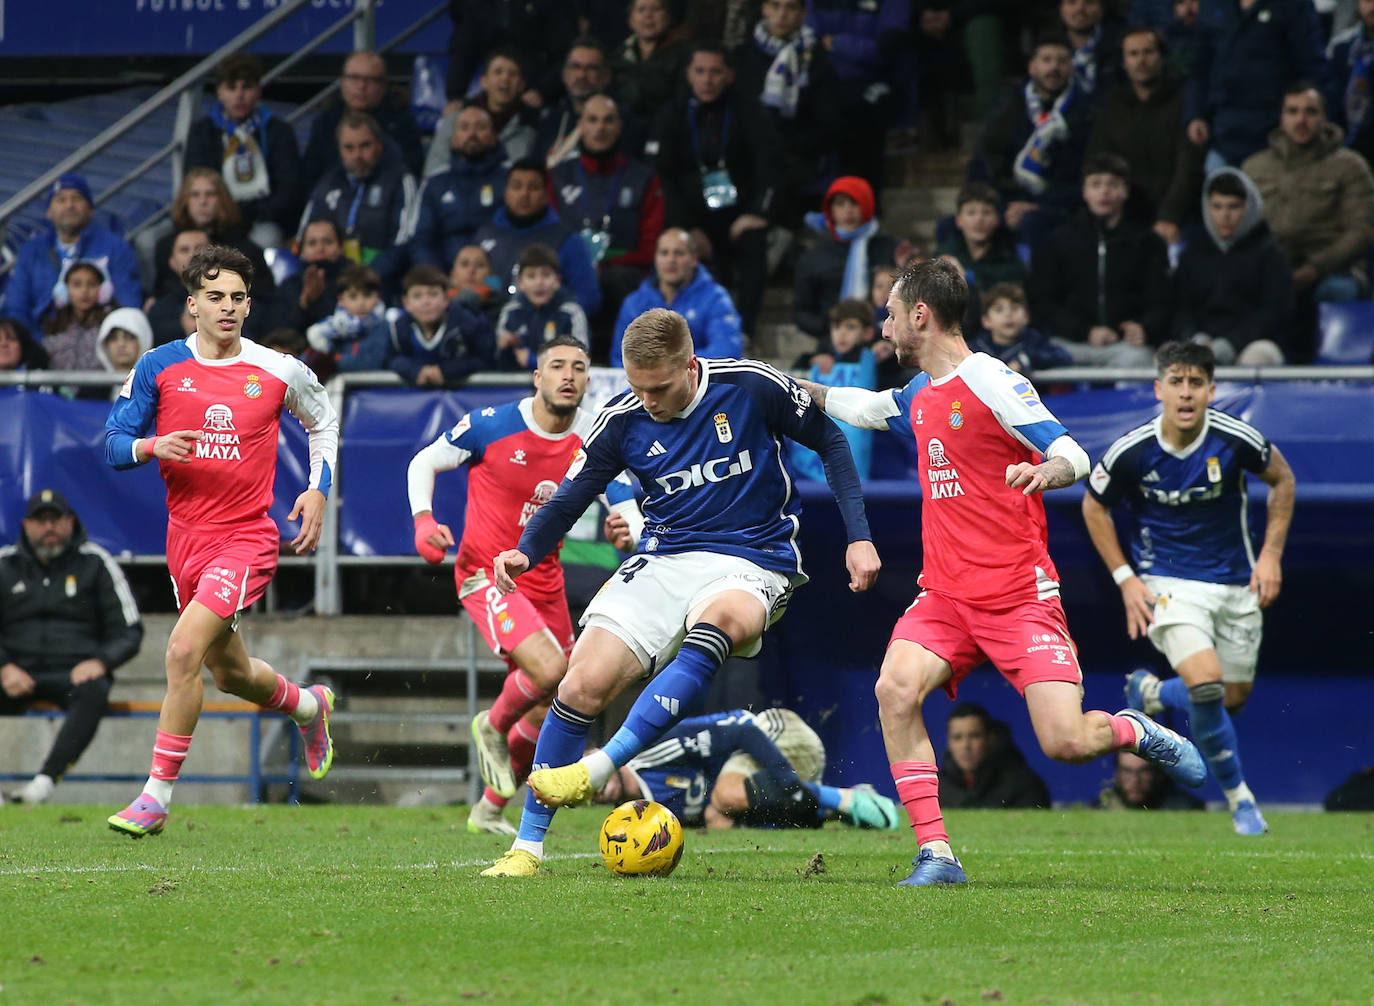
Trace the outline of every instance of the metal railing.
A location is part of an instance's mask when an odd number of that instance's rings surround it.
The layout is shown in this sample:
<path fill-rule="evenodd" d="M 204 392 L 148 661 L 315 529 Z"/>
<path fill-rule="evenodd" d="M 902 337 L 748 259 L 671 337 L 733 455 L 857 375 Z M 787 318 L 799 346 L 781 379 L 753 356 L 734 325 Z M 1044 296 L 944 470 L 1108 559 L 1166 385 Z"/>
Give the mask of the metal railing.
<path fill-rule="evenodd" d="M 170 155 L 172 159 L 172 187 L 168 205 L 131 227 L 125 236 L 130 239 L 170 216 L 170 202 L 181 182 L 182 156 L 187 135 L 199 110 L 204 81 L 212 75 L 221 60 L 260 39 L 297 12 L 312 5 L 312 0 L 284 0 L 282 5 L 214 51 L 13 195 L 0 206 L 0 229 L 6 226 L 13 215 L 45 191 L 58 176 L 86 163 L 174 99 L 179 101 L 172 139 L 94 197 L 96 206 L 101 206 Z M 287 70 L 352 24 L 354 50 L 392 51 L 447 11 L 445 3 L 434 7 L 379 48 L 376 44 L 376 0 L 354 0 L 354 7 L 267 72 L 261 82 L 264 86 L 281 77 Z M 339 89 L 337 79 L 285 117 L 291 124 L 318 107 Z M 13 268 L 13 261 L 0 264 L 0 276 Z"/>

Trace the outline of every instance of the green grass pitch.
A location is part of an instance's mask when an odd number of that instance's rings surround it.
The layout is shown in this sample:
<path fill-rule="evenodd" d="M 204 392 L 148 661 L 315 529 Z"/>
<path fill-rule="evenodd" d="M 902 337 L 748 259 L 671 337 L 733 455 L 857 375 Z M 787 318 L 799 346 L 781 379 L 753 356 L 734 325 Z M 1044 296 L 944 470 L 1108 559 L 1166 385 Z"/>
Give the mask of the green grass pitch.
<path fill-rule="evenodd" d="M 682 864 L 670 879 L 616 880 L 601 866 L 594 838 L 605 808 L 560 813 L 543 873 L 529 880 L 482 880 L 476 875 L 508 842 L 465 832 L 466 808 L 317 807 L 178 807 L 164 835 L 133 841 L 105 828 L 106 807 L 0 807 L 0 1004 L 99 1003 L 590 1003 L 973 1004 L 984 1003 L 1368 1003 L 1374 1000 L 1374 815 L 1269 814 L 1272 834 L 1259 840 L 1235 837 L 1225 814 L 1072 811 L 948 813 L 946 822 L 972 881 L 966 887 L 912 890 L 893 886 L 908 872 L 915 845 L 909 830 L 879 834 L 832 826 L 810 832 L 689 832 Z"/>

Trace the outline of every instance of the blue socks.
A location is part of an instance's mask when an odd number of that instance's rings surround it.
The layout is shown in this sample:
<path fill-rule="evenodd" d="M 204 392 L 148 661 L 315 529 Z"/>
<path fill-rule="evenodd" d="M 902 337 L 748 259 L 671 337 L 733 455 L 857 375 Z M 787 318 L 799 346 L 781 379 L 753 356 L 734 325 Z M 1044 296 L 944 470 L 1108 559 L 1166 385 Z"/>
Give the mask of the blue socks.
<path fill-rule="evenodd" d="M 1232 721 L 1224 706 L 1224 685 L 1220 682 L 1207 682 L 1188 689 L 1191 700 L 1191 721 L 1195 742 L 1208 763 L 1223 791 L 1232 791 L 1245 784 L 1237 749 L 1237 738 Z"/>
<path fill-rule="evenodd" d="M 676 656 L 649 684 L 634 703 L 624 723 L 603 749 L 616 768 L 622 766 L 679 721 L 692 700 L 701 693 L 732 650 L 734 643 L 724 631 L 709 623 L 699 622 L 688 631 Z"/>
<path fill-rule="evenodd" d="M 585 749 L 587 735 L 593 718 L 576 711 L 555 699 L 540 730 L 534 757 L 533 768 L 555 767 L 571 764 L 579 759 Z M 532 792 L 528 791 L 520 822 L 517 840 L 541 844 L 556 810 L 537 802 Z"/>
<path fill-rule="evenodd" d="M 827 810 L 840 811 L 843 796 L 839 788 L 822 784 L 806 782 L 802 784 L 816 797 L 821 807 Z"/>
<path fill-rule="evenodd" d="M 1175 676 L 1162 681 L 1159 693 L 1159 699 L 1166 708 L 1186 714 L 1190 713 L 1192 709 L 1192 703 L 1190 699 L 1187 685 L 1181 677 Z"/>

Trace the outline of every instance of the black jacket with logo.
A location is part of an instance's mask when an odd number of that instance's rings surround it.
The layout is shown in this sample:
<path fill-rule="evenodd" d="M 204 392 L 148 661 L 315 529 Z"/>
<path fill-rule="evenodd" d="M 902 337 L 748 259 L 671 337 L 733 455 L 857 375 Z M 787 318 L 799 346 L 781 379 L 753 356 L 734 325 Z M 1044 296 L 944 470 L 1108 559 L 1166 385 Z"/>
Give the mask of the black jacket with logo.
<path fill-rule="evenodd" d="M 22 532 L 18 544 L 0 548 L 0 665 L 12 662 L 31 674 L 67 671 L 84 659 L 99 658 L 110 673 L 138 653 L 143 635 L 143 625 L 128 582 L 108 551 L 87 540 L 79 524 L 67 548 L 46 565 L 40 563 Z"/>

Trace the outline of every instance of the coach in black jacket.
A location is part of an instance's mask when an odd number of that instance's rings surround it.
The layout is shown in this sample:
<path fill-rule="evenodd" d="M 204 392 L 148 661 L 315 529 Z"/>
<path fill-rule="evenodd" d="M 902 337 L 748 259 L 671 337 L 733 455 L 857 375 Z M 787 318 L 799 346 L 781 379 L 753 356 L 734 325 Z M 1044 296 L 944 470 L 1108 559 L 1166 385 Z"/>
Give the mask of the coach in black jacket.
<path fill-rule="evenodd" d="M 66 709 L 66 718 L 38 775 L 10 796 L 10 800 L 35 803 L 48 799 L 55 784 L 90 744 L 108 705 L 112 671 L 137 654 L 144 634 L 140 616 L 124 575 L 106 550 L 86 540 L 79 519 L 59 491 L 44 489 L 29 499 L 19 542 L 0 551 L 0 715 L 19 715 L 35 700 L 46 700 Z"/>

